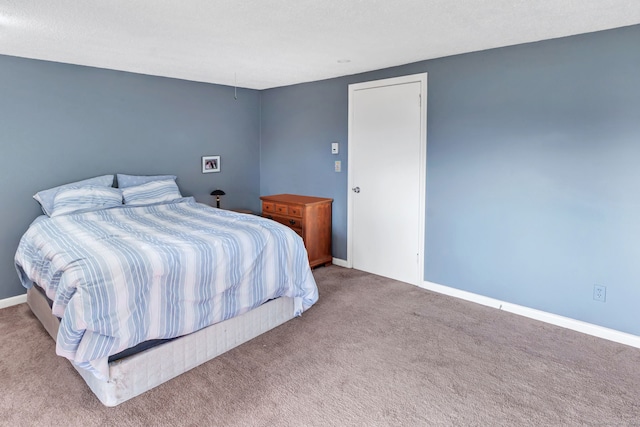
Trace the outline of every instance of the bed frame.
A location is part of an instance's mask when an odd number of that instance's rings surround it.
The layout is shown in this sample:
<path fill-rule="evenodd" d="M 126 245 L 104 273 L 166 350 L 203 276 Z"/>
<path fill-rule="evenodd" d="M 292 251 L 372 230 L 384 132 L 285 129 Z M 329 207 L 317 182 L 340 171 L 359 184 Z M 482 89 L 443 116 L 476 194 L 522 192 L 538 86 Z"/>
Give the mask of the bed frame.
<path fill-rule="evenodd" d="M 294 299 L 286 297 L 281 297 L 270 301 L 244 314 L 210 326 L 185 336 L 167 342 L 139 353 L 109 363 L 109 381 L 99 380 L 90 372 L 73 365 L 100 401 L 106 406 L 115 406 L 157 386 L 185 372 L 286 322 L 294 317 Z M 27 291 L 27 303 L 49 334 L 56 340 L 60 320 L 53 315 L 45 296 L 32 287 Z"/>

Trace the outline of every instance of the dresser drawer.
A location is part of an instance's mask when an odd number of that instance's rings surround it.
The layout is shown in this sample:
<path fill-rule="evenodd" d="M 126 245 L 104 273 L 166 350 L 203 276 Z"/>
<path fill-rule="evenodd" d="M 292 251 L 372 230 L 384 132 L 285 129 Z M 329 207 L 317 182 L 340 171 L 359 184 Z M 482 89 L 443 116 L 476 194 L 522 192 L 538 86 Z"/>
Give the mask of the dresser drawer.
<path fill-rule="evenodd" d="M 289 211 L 289 206 L 285 204 L 280 204 L 276 203 L 275 206 L 275 211 L 277 214 L 284 215 L 288 215 Z"/>
<path fill-rule="evenodd" d="M 297 218 L 286 217 L 275 215 L 264 215 L 268 218 L 294 229 L 299 229 L 301 230 L 303 226 L 303 222 L 301 219 Z"/>
<path fill-rule="evenodd" d="M 302 208 L 299 206 L 289 206 L 288 214 L 295 217 L 302 218 Z"/>
<path fill-rule="evenodd" d="M 275 203 L 271 202 L 263 202 L 262 205 L 262 209 L 263 213 L 275 213 L 276 211 Z"/>

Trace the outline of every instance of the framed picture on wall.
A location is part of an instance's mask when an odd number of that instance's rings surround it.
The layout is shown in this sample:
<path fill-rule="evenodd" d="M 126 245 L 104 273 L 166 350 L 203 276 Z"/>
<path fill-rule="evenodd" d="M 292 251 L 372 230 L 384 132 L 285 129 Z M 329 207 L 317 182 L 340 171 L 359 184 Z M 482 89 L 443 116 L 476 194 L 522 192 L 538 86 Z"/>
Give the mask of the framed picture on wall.
<path fill-rule="evenodd" d="M 202 173 L 220 172 L 220 156 L 202 156 Z"/>

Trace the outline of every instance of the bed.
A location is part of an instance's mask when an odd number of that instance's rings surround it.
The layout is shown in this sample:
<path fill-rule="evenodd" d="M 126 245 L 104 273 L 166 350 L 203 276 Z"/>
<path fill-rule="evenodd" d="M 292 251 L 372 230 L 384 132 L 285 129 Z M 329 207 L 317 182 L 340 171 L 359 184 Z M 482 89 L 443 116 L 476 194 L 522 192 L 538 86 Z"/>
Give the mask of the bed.
<path fill-rule="evenodd" d="M 318 291 L 310 269 L 302 240 L 289 228 L 261 217 L 213 208 L 176 194 L 166 197 L 137 200 L 125 190 L 119 190 L 125 203 L 103 203 L 96 206 L 68 208 L 81 192 L 83 200 L 94 190 L 84 187 L 65 199 L 59 190 L 56 196 L 58 213 L 39 216 L 23 236 L 16 252 L 15 264 L 22 283 L 28 289 L 27 301 L 33 312 L 56 342 L 56 353 L 69 360 L 104 405 L 115 406 L 178 375 L 299 315 L 318 300 Z M 98 193 L 118 193 L 101 189 Z"/>

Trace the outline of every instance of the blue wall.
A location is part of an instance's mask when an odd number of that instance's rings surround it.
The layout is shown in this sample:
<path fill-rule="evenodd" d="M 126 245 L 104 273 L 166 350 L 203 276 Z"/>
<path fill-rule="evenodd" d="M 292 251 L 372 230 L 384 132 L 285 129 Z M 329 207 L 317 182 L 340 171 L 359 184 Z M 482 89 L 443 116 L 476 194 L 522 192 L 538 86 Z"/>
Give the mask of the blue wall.
<path fill-rule="evenodd" d="M 4 56 L 0 56 L 0 181 L 0 264 L 0 299 L 24 293 L 13 265 L 13 257 L 20 238 L 30 223 L 40 212 L 37 202 L 30 197 L 38 191 L 65 183 L 104 174 L 176 174 L 182 194 L 195 196 L 198 201 L 213 203 L 210 191 L 219 187 L 227 192 L 222 201 L 224 207 L 259 209 L 259 172 L 260 92 L 251 90 L 239 90 L 237 102 L 233 97 L 233 88 L 164 78 Z M 221 173 L 201 174 L 201 155 L 221 155 Z"/>
<path fill-rule="evenodd" d="M 328 80 L 310 84 L 290 86 L 262 92 L 261 147 L 261 180 L 260 191 L 261 195 L 285 193 L 298 194 L 333 198 L 332 213 L 333 230 L 332 243 L 332 252 L 334 257 L 346 259 L 347 199 L 347 142 L 348 130 L 346 124 L 348 112 L 348 87 L 341 81 Z M 331 154 L 331 142 L 340 142 L 339 155 Z M 337 159 L 342 162 L 342 172 L 334 172 L 334 163 Z"/>
<path fill-rule="evenodd" d="M 262 97 L 261 166 L 260 193 L 295 192 L 334 198 L 334 257 L 346 258 L 347 173 L 333 173 L 333 157 L 329 152 L 331 140 L 346 141 L 348 126 L 348 84 L 428 71 L 427 196 L 425 280 L 623 331 L 640 335 L 636 312 L 640 294 L 640 166 L 640 25 L 619 29 L 432 60 L 359 75 L 263 91 Z M 593 301 L 593 284 L 607 285 L 607 303 Z M 340 157 L 346 164 L 346 144 L 342 144 Z"/>

